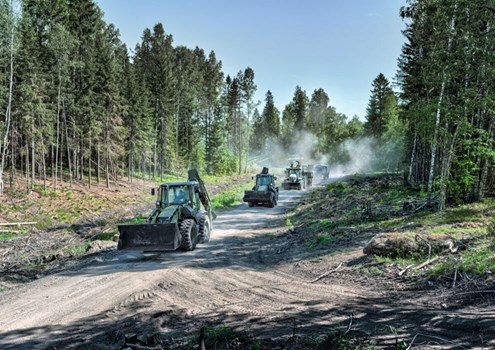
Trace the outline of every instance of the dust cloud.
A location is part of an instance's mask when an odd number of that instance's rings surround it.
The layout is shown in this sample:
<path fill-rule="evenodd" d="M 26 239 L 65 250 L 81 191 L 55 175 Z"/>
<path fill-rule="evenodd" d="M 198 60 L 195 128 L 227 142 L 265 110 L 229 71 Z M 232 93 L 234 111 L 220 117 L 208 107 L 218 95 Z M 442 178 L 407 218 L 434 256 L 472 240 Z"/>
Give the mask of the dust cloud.
<path fill-rule="evenodd" d="M 252 159 L 254 168 L 257 169 L 265 166 L 282 169 L 288 167 L 291 161 L 296 160 L 301 161 L 302 165 L 313 165 L 323 164 L 329 166 L 330 173 L 330 177 L 341 177 L 347 175 L 358 173 L 363 173 L 372 171 L 376 162 L 376 157 L 373 150 L 374 139 L 367 137 L 347 140 L 334 148 L 333 150 L 327 153 L 318 152 L 322 147 L 318 144 L 318 140 L 316 136 L 306 131 L 300 131 L 292 137 L 293 141 L 289 142 L 285 146 L 277 139 L 271 139 L 267 140 L 265 150 L 262 155 Z"/>

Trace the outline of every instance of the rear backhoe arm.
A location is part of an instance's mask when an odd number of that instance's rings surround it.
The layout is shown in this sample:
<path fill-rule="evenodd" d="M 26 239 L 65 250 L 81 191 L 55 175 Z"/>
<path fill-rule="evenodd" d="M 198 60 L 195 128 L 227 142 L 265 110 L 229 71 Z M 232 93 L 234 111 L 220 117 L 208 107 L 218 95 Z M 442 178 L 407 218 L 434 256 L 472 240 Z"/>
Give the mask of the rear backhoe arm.
<path fill-rule="evenodd" d="M 198 182 L 199 192 L 199 197 L 201 202 L 210 215 L 211 218 L 214 219 L 216 218 L 216 214 L 214 212 L 212 207 L 210 198 L 205 185 L 198 172 L 197 169 L 190 169 L 188 172 L 188 180 L 191 181 L 196 181 Z"/>

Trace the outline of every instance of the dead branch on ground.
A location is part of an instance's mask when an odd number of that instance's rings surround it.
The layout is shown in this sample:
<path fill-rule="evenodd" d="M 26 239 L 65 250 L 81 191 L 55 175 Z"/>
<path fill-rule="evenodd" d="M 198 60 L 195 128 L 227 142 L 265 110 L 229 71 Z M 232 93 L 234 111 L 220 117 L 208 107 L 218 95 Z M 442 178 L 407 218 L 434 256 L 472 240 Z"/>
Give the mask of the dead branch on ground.
<path fill-rule="evenodd" d="M 332 273 L 337 271 L 342 265 L 342 263 L 340 263 L 335 269 L 327 272 L 321 275 L 314 279 L 315 280 L 310 281 L 310 283 L 314 283 L 331 274 Z"/>

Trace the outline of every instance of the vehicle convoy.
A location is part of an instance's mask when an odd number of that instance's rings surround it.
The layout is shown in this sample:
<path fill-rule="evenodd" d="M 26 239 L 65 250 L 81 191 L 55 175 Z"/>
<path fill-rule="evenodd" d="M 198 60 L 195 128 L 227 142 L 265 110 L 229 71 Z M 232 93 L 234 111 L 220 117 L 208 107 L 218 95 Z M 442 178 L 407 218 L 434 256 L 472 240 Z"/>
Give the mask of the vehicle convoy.
<path fill-rule="evenodd" d="M 187 251 L 193 251 L 198 243 L 205 243 L 209 241 L 212 228 L 212 221 L 216 216 L 212 209 L 210 200 L 207 190 L 196 169 L 190 169 L 188 173 L 188 182 L 163 183 L 158 190 L 157 199 L 155 208 L 143 224 L 124 224 L 118 225 L 119 235 L 118 250 L 163 251 L 180 249 Z M 155 195 L 155 189 L 152 189 L 152 194 Z"/>
<path fill-rule="evenodd" d="M 314 169 L 314 178 L 320 181 L 327 180 L 329 177 L 329 169 L 328 165 L 324 164 L 318 164 L 320 165 L 315 165 L 313 169 Z"/>
<path fill-rule="evenodd" d="M 308 166 L 302 166 L 300 161 L 294 161 L 290 163 L 290 167 L 286 168 L 285 173 L 285 178 L 282 184 L 284 190 L 290 190 L 292 189 L 301 190 L 312 186 L 313 173 Z"/>
<path fill-rule="evenodd" d="M 251 191 L 245 191 L 243 199 L 244 202 L 247 202 L 249 207 L 252 207 L 256 205 L 268 205 L 271 209 L 277 204 L 279 196 L 279 188 L 275 184 L 275 180 L 277 179 L 273 174 L 269 174 L 269 169 L 266 167 L 264 167 L 261 173 L 256 175 L 255 180 L 255 185 Z"/>

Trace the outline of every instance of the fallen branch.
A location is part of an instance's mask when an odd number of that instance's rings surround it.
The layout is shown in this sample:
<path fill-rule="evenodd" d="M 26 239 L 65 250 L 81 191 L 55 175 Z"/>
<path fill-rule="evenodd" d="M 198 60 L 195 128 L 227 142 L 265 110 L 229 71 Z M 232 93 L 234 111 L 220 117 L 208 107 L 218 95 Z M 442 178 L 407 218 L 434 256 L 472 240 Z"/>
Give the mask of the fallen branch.
<path fill-rule="evenodd" d="M 0 223 L 0 226 L 14 226 L 18 225 L 16 226 L 25 225 L 34 225 L 38 223 L 36 222 L 20 222 L 16 223 Z"/>
<path fill-rule="evenodd" d="M 20 233 L 23 231 L 11 230 L 0 230 L 0 233 L 11 233 L 15 234 Z"/>
<path fill-rule="evenodd" d="M 431 259 L 428 259 L 428 260 L 420 264 L 415 267 L 415 270 L 418 270 L 435 262 L 439 260 L 440 258 L 440 256 L 437 256 Z"/>
<path fill-rule="evenodd" d="M 344 334 L 346 334 L 352 329 L 353 319 L 353 313 L 350 314 L 350 319 L 347 329 Z"/>
<path fill-rule="evenodd" d="M 342 265 L 342 263 L 340 263 L 335 269 L 327 272 L 319 276 L 315 279 L 311 281 L 310 282 L 310 283 L 314 283 L 331 274 L 332 273 L 337 271 Z"/>
<path fill-rule="evenodd" d="M 415 265 L 412 264 L 407 266 L 406 265 L 406 269 L 405 267 L 404 269 L 400 271 L 398 275 L 401 276 L 406 272 L 412 267 Z"/>
<path fill-rule="evenodd" d="M 456 267 L 455 271 L 454 278 L 452 286 L 452 288 L 455 288 L 457 278 L 458 270 Z"/>

